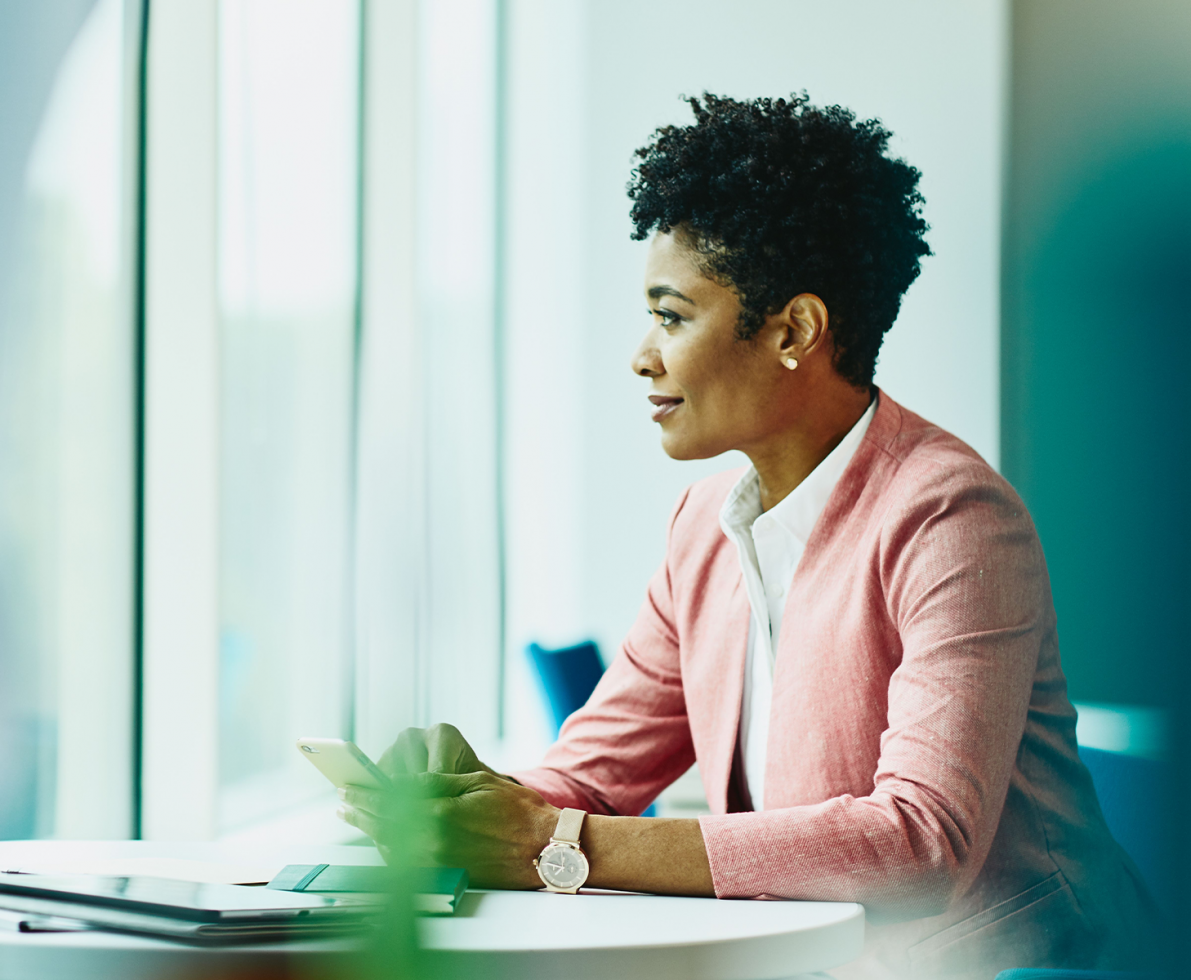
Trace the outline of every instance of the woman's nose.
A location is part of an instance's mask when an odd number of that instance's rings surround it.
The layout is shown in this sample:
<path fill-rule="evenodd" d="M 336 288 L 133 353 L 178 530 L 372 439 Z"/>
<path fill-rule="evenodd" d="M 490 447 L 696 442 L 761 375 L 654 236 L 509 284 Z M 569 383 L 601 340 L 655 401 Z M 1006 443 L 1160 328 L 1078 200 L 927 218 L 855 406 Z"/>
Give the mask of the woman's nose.
<path fill-rule="evenodd" d="M 631 368 L 634 373 L 643 377 L 656 377 L 664 373 L 664 369 L 654 336 L 654 331 L 650 330 L 646 333 L 631 360 Z"/>

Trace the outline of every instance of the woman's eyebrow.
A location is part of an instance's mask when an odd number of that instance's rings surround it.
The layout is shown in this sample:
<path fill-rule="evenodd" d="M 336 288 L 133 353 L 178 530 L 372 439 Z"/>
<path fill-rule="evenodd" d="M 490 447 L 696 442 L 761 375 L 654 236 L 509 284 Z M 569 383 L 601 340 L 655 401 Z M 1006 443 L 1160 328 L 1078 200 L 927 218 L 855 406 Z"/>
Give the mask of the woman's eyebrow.
<path fill-rule="evenodd" d="M 672 287 L 663 285 L 659 285 L 648 288 L 647 295 L 650 299 L 658 299 L 664 296 L 670 296 L 681 300 L 693 306 L 697 304 L 691 299 Z"/>

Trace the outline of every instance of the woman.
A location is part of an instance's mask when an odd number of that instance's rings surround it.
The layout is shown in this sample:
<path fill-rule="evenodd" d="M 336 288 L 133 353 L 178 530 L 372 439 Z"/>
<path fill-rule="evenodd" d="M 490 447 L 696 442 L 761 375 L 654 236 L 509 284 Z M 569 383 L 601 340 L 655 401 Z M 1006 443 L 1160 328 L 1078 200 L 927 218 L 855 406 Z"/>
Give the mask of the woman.
<path fill-rule="evenodd" d="M 1016 493 L 968 446 L 908 411 L 872 385 L 877 352 L 927 249 L 916 170 L 886 155 L 888 132 L 839 108 L 815 109 L 803 99 L 744 102 L 710 96 L 692 100 L 695 124 L 658 130 L 629 183 L 637 239 L 652 235 L 644 283 L 653 323 L 633 358 L 669 456 L 689 460 L 741 449 L 753 466 L 698 482 L 682 495 L 671 518 L 667 552 L 632 631 L 587 705 L 570 718 L 540 768 L 503 778 L 485 767 L 449 726 L 405 733 L 381 763 L 396 773 L 418 773 L 440 828 L 436 858 L 469 869 L 476 884 L 518 888 L 593 886 L 675 894 L 857 901 L 868 909 L 870 941 L 860 975 L 975 975 L 1013 966 L 1132 966 L 1143 960 L 1149 909 L 1135 869 L 1108 833 L 1074 740 L 1075 713 L 1066 696 L 1046 567 L 1034 526 Z M 696 820 L 633 817 L 697 759 L 713 814 Z M 344 817 L 382 842 L 390 831 L 383 799 L 349 790 Z"/>

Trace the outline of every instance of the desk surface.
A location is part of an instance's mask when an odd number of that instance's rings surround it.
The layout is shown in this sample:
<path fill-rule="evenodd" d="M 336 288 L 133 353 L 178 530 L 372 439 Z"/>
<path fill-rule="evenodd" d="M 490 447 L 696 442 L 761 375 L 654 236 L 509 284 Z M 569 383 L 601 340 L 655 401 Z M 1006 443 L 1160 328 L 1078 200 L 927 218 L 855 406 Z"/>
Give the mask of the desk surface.
<path fill-rule="evenodd" d="M 832 968 L 860 955 L 865 920 L 862 906 L 845 903 L 727 901 L 600 892 L 571 896 L 532 892 L 477 891 L 469 893 L 456 917 L 419 919 L 420 934 L 444 977 L 527 978 L 539 977 L 713 980 L 764 980 Z M 27 934 L 0 931 L 0 980 L 27 980 L 42 976 L 65 980 L 133 980 L 184 975 L 216 976 L 278 968 L 288 962 L 329 965 L 352 949 L 351 943 L 322 941 L 219 948 L 196 948 L 158 940 L 98 932 Z M 285 863 L 376 864 L 380 860 L 372 848 L 341 846 L 267 848 L 149 842 L 35 842 L 0 842 L 0 868 L 41 862 L 92 862 L 160 858 L 282 867 Z"/>

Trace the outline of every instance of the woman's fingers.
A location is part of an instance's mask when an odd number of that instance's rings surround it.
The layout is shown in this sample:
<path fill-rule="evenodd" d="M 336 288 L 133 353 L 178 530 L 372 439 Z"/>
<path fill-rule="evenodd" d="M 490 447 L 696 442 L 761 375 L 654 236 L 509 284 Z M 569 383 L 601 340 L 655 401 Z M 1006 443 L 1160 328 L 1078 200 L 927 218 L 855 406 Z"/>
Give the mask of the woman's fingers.
<path fill-rule="evenodd" d="M 383 793 L 354 786 L 340 787 L 338 791 L 339 798 L 351 807 L 379 816 L 384 814 L 386 808 Z"/>
<path fill-rule="evenodd" d="M 502 887 L 537 887 L 537 878 L 532 872 L 532 860 L 557 822 L 557 812 L 534 791 L 487 772 L 457 773 L 426 773 L 396 776 L 391 792 L 352 786 L 342 788 L 340 817 L 380 844 L 399 849 L 404 861 L 417 865 L 442 865 L 467 868 L 477 882 Z"/>
<path fill-rule="evenodd" d="M 436 724 L 426 729 L 410 728 L 403 731 L 379 759 L 379 767 L 390 776 L 431 772 L 460 774 L 492 771 L 479 760 L 472 748 L 456 727 L 448 724 Z"/>
<path fill-rule="evenodd" d="M 427 771 L 445 773 L 467 773 L 479 771 L 484 768 L 472 748 L 456 727 L 441 722 L 428 728 L 425 733 L 425 742 L 428 754 Z"/>
<path fill-rule="evenodd" d="M 399 811 L 407 808 L 401 806 L 402 799 L 433 801 L 457 797 L 476 788 L 480 778 L 491 778 L 484 774 L 467 774 L 463 775 L 430 773 L 422 773 L 395 777 L 394 789 L 387 791 L 379 791 L 351 785 L 338 788 L 338 795 L 346 808 L 391 822 L 399 819 Z M 433 810 L 433 805 L 428 811 L 423 803 L 420 812 L 424 814 Z"/>
<path fill-rule="evenodd" d="M 337 815 L 345 822 L 355 827 L 377 843 L 381 843 L 388 839 L 387 829 L 379 819 L 372 814 L 348 805 L 343 805 L 337 811 Z"/>
<path fill-rule="evenodd" d="M 407 728 L 400 733 L 396 741 L 383 755 L 380 762 L 380 769 L 390 775 L 425 772 L 428 767 L 428 757 L 424 730 L 419 728 Z"/>
<path fill-rule="evenodd" d="M 414 822 L 398 822 L 345 803 L 337 811 L 338 817 L 373 840 L 387 865 L 394 863 L 396 853 L 402 854 L 404 862 L 419 865 L 449 864 L 456 867 L 460 862 L 448 860 L 454 835 L 445 829 L 441 821 L 424 814 Z M 441 801 L 431 801 L 431 806 Z"/>
<path fill-rule="evenodd" d="M 398 789 L 408 792 L 410 796 L 433 799 L 438 798 L 455 798 L 482 788 L 496 778 L 486 772 L 476 772 L 460 774 L 428 772 L 400 779 L 397 784 Z"/>

